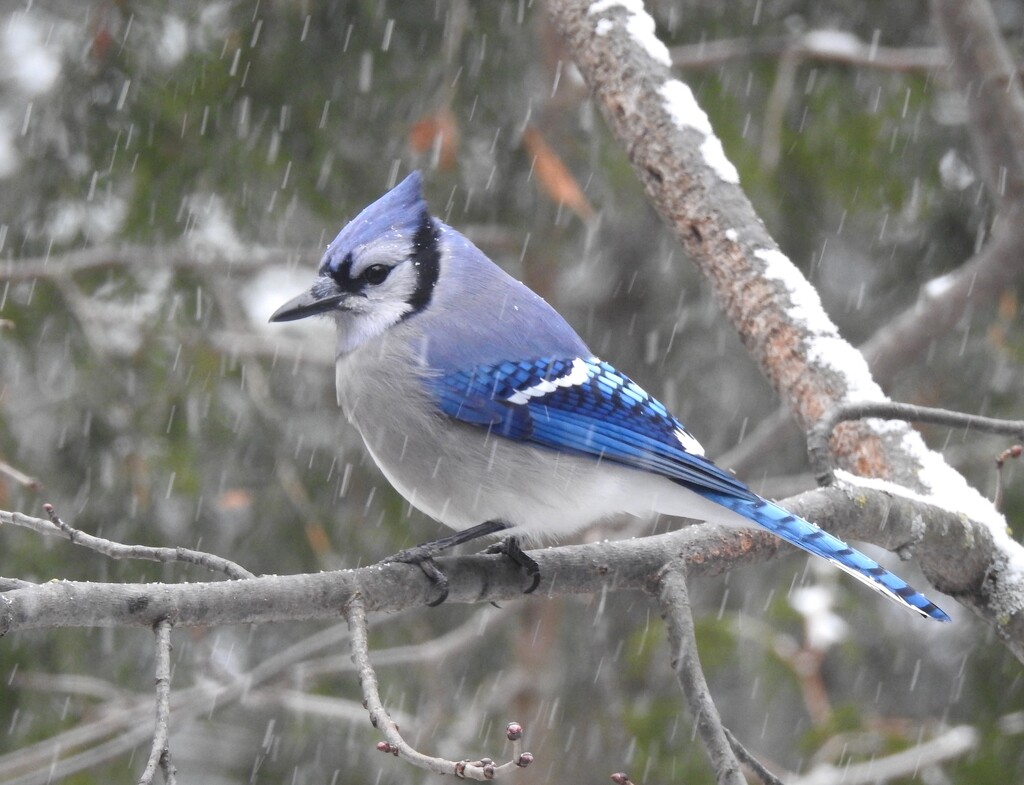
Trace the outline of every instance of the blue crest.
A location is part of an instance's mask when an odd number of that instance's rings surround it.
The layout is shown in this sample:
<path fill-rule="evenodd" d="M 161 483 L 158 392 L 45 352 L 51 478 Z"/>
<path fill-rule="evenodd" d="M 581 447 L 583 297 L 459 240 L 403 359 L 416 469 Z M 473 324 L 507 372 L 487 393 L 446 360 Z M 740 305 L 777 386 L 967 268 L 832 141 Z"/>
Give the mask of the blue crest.
<path fill-rule="evenodd" d="M 361 247 L 390 235 L 411 240 L 428 209 L 421 190 L 421 174 L 415 170 L 390 191 L 361 211 L 357 217 L 347 224 L 329 245 L 321 263 L 321 271 L 328 270 L 333 272 L 347 254 L 351 253 L 357 256 Z"/>

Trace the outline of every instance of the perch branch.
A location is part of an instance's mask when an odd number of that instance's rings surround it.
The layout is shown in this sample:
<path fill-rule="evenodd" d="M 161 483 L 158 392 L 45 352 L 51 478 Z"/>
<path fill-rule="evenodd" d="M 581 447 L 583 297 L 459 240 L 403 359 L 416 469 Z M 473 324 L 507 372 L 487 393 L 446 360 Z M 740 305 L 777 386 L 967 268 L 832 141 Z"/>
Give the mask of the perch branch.
<path fill-rule="evenodd" d="M 389 565 L 308 575 L 264 576 L 242 581 L 182 584 L 108 584 L 62 581 L 0 593 L 0 635 L 23 629 L 112 626 L 149 626 L 170 614 L 178 627 L 333 619 L 358 590 L 370 611 L 403 610 L 433 600 L 436 591 L 420 570 L 404 564 Z M 866 540 L 895 551 L 914 546 L 925 575 L 938 589 L 954 596 L 987 619 L 1016 657 L 1024 661 L 1024 615 L 1013 599 L 1017 576 L 1004 565 L 1013 545 L 1004 527 L 977 523 L 955 508 L 942 507 L 890 483 L 853 480 L 781 500 L 788 509 L 846 539 Z M 664 564 L 676 558 L 687 562 L 690 576 L 718 576 L 738 566 L 763 562 L 786 548 L 767 531 L 703 525 L 652 537 L 534 551 L 542 576 L 538 594 L 562 595 L 648 587 Z M 449 602 L 473 602 L 521 599 L 521 574 L 508 560 L 494 554 L 469 557 L 442 557 L 437 561 L 451 580 Z M 0 522 L 10 521 L 12 513 L 0 511 Z"/>
<path fill-rule="evenodd" d="M 360 569 L 291 576 L 260 576 L 250 580 L 179 584 L 120 584 L 59 581 L 0 594 L 0 634 L 23 629 L 79 627 L 151 626 L 162 617 L 173 616 L 177 627 L 333 619 L 358 590 L 368 611 L 393 611 L 416 607 L 434 598 L 435 590 L 419 569 L 407 565 L 391 564 Z M 999 545 L 991 528 L 973 525 L 958 511 L 941 508 L 894 488 L 842 485 L 810 491 L 780 502 L 794 513 L 821 524 L 838 536 L 872 542 L 892 551 L 917 542 L 921 550 L 933 550 L 933 585 L 971 605 L 984 604 L 993 581 L 1004 580 L 1000 572 L 992 573 L 990 558 Z M 761 563 L 787 550 L 775 536 L 762 530 L 703 525 L 643 538 L 531 551 L 541 568 L 542 579 L 537 594 L 555 596 L 649 587 L 664 564 L 673 559 L 686 560 L 690 577 L 721 575 L 740 566 Z M 473 603 L 522 599 L 521 573 L 500 554 L 438 558 L 438 564 L 451 579 L 450 602 Z M 1024 640 L 1016 615 L 1004 620 L 1012 639 Z M 0 512 L 0 522 L 12 514 Z"/>

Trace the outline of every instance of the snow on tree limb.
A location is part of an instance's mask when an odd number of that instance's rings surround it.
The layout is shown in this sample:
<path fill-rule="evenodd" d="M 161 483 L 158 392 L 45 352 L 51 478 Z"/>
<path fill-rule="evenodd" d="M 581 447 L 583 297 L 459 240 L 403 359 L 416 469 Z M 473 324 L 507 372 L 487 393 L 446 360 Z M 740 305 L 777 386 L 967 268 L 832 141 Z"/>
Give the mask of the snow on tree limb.
<path fill-rule="evenodd" d="M 665 90 L 682 95 L 669 69 L 632 30 L 650 28 L 634 18 L 643 11 L 634 3 L 589 3 L 584 0 L 548 0 L 549 11 L 614 136 L 618 139 L 654 207 L 672 228 L 694 264 L 710 282 L 724 310 L 754 359 L 805 429 L 838 404 L 851 402 L 868 390 L 877 391 L 861 356 L 843 341 L 804 277 L 784 256 L 738 185 L 707 161 L 703 146 L 711 134 L 679 119 L 664 101 Z M 958 538 L 992 569 L 971 586 L 969 604 L 995 626 L 1019 658 L 1024 658 L 1024 579 L 1008 566 L 1017 562 L 1021 546 L 1006 538 L 997 546 L 989 533 L 1006 525 L 999 513 L 906 424 L 868 420 L 838 427 L 831 445 L 840 465 L 858 475 L 889 480 L 928 497 L 938 493 L 941 506 L 985 513 L 983 523 L 964 517 L 963 528 L 980 536 Z M 918 556 L 931 581 L 941 583 L 944 554 L 920 548 Z M 628 24 L 616 24 L 627 15 Z"/>

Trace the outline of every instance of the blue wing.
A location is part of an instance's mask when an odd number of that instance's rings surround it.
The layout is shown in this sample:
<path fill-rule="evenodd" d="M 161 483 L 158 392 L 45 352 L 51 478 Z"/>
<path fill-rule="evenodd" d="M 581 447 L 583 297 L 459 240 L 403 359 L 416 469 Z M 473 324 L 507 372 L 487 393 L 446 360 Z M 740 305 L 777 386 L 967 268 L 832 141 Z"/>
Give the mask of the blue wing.
<path fill-rule="evenodd" d="M 593 456 L 663 475 L 698 491 L 711 491 L 756 501 L 757 497 L 745 485 L 704 457 L 698 442 L 662 404 L 608 364 L 594 358 L 541 358 L 534 360 L 502 363 L 446 373 L 432 381 L 440 410 L 452 418 L 488 428 L 506 438 L 530 442 L 561 451 Z"/>
<path fill-rule="evenodd" d="M 922 615 L 942 621 L 951 619 L 939 608 L 893 573 L 822 529 L 757 496 L 741 482 L 706 459 L 698 442 L 666 408 L 623 374 L 597 358 L 546 358 L 516 362 L 510 361 L 441 374 L 430 381 L 439 408 L 446 415 L 461 421 L 486 428 L 506 438 L 528 442 L 565 452 L 588 455 L 660 474 L 739 514 L 802 549 L 822 557 L 901 604 Z"/>

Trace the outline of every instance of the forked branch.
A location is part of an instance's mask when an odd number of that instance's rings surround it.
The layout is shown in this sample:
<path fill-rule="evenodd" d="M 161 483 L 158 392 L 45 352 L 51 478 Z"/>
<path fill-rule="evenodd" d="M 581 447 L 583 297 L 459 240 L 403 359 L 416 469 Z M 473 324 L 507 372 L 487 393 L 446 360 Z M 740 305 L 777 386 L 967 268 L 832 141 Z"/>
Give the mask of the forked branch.
<path fill-rule="evenodd" d="M 384 707 L 378 690 L 376 674 L 370 662 L 365 608 L 362 597 L 357 592 L 349 602 L 346 613 L 350 634 L 352 657 L 358 673 L 364 699 L 364 704 L 369 712 L 371 724 L 384 735 L 385 741 L 378 743 L 377 749 L 403 758 L 413 765 L 435 773 L 482 781 L 497 779 L 527 767 L 534 760 L 531 753 L 522 751 L 523 728 L 519 723 L 511 722 L 506 726 L 506 736 L 513 746 L 512 758 L 507 762 L 500 765 L 489 759 L 453 761 L 423 754 L 407 743 L 401 734 L 398 726 L 392 719 Z"/>

